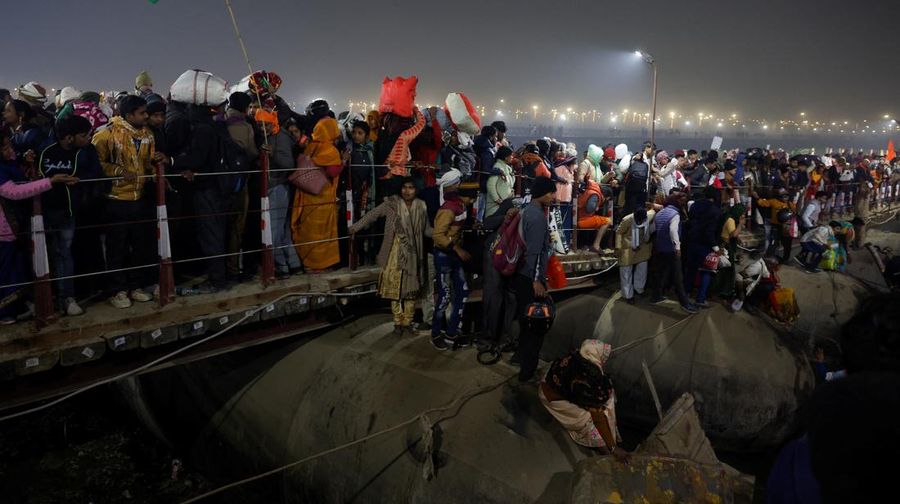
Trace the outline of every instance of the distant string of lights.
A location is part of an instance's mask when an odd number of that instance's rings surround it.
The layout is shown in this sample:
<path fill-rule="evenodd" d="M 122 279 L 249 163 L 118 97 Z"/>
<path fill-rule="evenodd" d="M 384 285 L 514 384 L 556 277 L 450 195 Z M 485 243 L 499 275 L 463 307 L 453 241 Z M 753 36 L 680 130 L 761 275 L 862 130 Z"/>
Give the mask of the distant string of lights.
<path fill-rule="evenodd" d="M 736 112 L 727 114 L 699 111 L 695 114 L 671 110 L 666 113 L 657 114 L 655 127 L 672 130 L 703 130 L 706 123 L 706 130 L 732 128 L 736 130 L 789 133 L 794 132 L 844 134 L 889 134 L 900 132 L 900 125 L 892 113 L 884 113 L 880 118 L 857 120 L 815 120 L 803 110 L 796 117 L 774 120 L 763 118 L 745 118 Z M 599 127 L 619 129 L 650 127 L 650 113 L 625 107 L 616 110 L 584 109 L 568 106 L 532 104 L 526 107 L 509 105 L 504 98 L 494 99 L 495 106 L 489 107 L 483 104 L 473 105 L 482 117 L 493 120 L 544 125 Z M 378 102 L 348 98 L 346 110 L 335 104 L 335 108 L 363 114 L 378 107 Z M 434 103 L 416 104 L 421 108 L 443 105 Z M 290 102 L 292 108 L 297 109 L 298 102 Z M 50 88 L 51 95 L 56 93 L 56 88 Z"/>
<path fill-rule="evenodd" d="M 736 112 L 727 114 L 699 111 L 694 114 L 672 110 L 656 115 L 656 129 L 687 130 L 718 129 L 729 128 L 738 130 L 783 132 L 787 133 L 794 132 L 846 134 L 886 134 L 900 132 L 900 125 L 891 113 L 886 113 L 877 119 L 851 120 L 817 120 L 800 111 L 796 117 L 776 120 L 765 118 L 745 118 Z M 616 128 L 650 127 L 650 113 L 639 111 L 626 107 L 617 110 L 581 109 L 570 106 L 543 106 L 536 103 L 526 107 L 509 105 L 500 97 L 492 108 L 481 103 L 473 105 L 483 118 L 513 122 L 576 126 L 580 125 Z M 345 102 L 347 110 L 364 114 L 377 107 L 377 102 L 349 99 Z M 421 109 L 442 105 L 432 103 L 417 104 Z"/>

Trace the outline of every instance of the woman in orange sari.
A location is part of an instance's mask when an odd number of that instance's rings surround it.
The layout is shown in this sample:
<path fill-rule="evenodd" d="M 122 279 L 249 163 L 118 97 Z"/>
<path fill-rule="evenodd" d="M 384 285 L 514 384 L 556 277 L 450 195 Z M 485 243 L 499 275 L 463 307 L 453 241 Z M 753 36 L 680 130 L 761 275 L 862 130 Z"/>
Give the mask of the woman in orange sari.
<path fill-rule="evenodd" d="M 328 180 L 321 192 L 317 196 L 298 189 L 295 194 L 291 217 L 291 229 L 298 256 L 308 272 L 325 270 L 340 263 L 340 253 L 338 241 L 338 209 L 337 194 L 339 177 L 343 167 L 341 156 L 335 145 L 340 136 L 339 126 L 334 118 L 326 116 L 318 121 L 313 131 L 311 139 L 304 152 L 318 166 L 324 170 Z"/>

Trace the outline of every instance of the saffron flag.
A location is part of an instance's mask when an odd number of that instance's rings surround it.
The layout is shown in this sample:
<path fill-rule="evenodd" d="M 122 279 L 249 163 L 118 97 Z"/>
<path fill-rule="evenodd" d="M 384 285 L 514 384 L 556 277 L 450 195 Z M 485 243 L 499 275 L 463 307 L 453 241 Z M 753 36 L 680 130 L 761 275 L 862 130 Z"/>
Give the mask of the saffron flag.
<path fill-rule="evenodd" d="M 891 139 L 888 143 L 888 147 L 887 154 L 885 158 L 888 162 L 891 162 L 896 156 L 896 154 L 893 140 Z"/>

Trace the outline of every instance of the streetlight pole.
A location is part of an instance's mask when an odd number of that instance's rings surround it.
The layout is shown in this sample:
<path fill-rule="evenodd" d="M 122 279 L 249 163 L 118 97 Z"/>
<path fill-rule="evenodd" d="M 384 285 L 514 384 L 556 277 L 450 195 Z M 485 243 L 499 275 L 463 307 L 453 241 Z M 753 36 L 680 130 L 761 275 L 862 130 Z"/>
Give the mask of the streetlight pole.
<path fill-rule="evenodd" d="M 655 124 L 657 105 L 658 77 L 658 68 L 654 58 L 646 52 L 638 50 L 635 54 L 642 58 L 644 62 L 648 63 L 653 68 L 653 81 L 652 104 L 652 108 L 650 120 L 651 132 L 650 142 L 655 148 Z"/>

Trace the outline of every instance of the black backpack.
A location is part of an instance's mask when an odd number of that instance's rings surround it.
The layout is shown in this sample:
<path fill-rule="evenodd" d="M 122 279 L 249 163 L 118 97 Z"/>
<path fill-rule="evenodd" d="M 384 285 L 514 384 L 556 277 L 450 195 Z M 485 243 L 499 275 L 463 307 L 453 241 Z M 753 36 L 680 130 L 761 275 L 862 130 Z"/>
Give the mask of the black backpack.
<path fill-rule="evenodd" d="M 247 174 L 242 172 L 248 171 L 253 167 L 252 162 L 244 149 L 235 142 L 228 131 L 227 124 L 223 122 L 215 122 L 215 130 L 218 138 L 219 154 L 216 172 L 229 172 L 229 175 L 220 175 L 216 177 L 220 189 L 227 194 L 237 193 L 243 188 L 247 178 Z"/>

